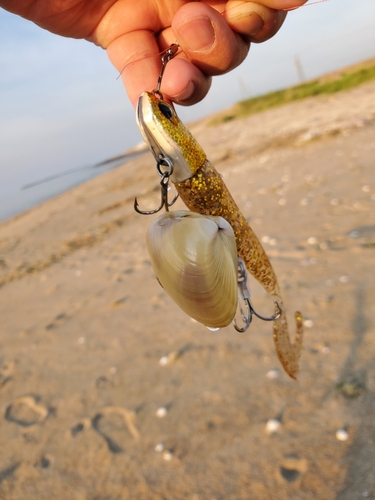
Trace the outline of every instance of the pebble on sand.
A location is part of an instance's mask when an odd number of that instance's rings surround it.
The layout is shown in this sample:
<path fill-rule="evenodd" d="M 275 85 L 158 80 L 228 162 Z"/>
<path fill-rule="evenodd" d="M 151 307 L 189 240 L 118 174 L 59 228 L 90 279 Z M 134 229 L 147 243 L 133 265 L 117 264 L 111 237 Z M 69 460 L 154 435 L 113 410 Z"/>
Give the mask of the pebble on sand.
<path fill-rule="evenodd" d="M 173 453 L 169 450 L 164 450 L 163 454 L 162 455 L 163 459 L 167 461 L 168 461 L 172 460 L 173 456 Z"/>
<path fill-rule="evenodd" d="M 156 415 L 158 418 L 162 418 L 166 416 L 168 412 L 168 409 L 165 407 L 159 407 L 156 412 Z"/>
<path fill-rule="evenodd" d="M 337 439 L 337 440 L 342 441 L 346 441 L 349 437 L 349 436 L 348 432 L 344 429 L 338 429 L 335 434 Z"/>
<path fill-rule="evenodd" d="M 277 433 L 282 424 L 281 423 L 278 419 L 269 419 L 266 424 L 266 433 L 269 434 Z"/>
<path fill-rule="evenodd" d="M 345 275 L 344 275 L 340 277 L 339 280 L 342 283 L 347 283 L 349 280 L 349 276 Z"/>
<path fill-rule="evenodd" d="M 307 243 L 310 245 L 316 245 L 318 243 L 318 239 L 317 238 L 312 236 L 313 237 L 309 237 L 307 240 Z"/>
<path fill-rule="evenodd" d="M 266 374 L 266 377 L 271 380 L 277 379 L 279 376 L 279 371 L 275 369 L 271 369 L 273 370 L 269 370 Z"/>

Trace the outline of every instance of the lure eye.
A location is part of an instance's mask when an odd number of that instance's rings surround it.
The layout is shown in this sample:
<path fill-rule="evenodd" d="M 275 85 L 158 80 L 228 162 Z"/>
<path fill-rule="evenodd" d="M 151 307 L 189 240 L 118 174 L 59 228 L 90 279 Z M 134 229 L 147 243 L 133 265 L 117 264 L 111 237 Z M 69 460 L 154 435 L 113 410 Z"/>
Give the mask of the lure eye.
<path fill-rule="evenodd" d="M 171 120 L 174 115 L 174 111 L 172 107 L 166 103 L 164 102 L 159 102 L 158 105 L 161 112 L 168 120 Z"/>

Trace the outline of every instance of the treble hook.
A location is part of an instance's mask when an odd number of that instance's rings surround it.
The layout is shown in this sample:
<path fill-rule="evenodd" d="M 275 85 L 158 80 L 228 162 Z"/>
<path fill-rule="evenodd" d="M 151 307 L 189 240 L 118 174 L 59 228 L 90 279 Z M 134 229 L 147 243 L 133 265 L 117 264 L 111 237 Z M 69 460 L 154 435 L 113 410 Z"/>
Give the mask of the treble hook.
<path fill-rule="evenodd" d="M 161 58 L 162 65 L 160 73 L 158 79 L 156 88 L 151 92 L 156 95 L 161 99 L 163 99 L 163 95 L 160 91 L 162 80 L 167 63 L 175 56 L 179 48 L 178 42 L 174 42 L 176 43 L 171 44 L 169 48 L 164 52 Z"/>
<path fill-rule="evenodd" d="M 245 332 L 251 324 L 253 314 L 259 318 L 265 321 L 273 321 L 279 318 L 282 311 L 278 299 L 274 296 L 275 303 L 278 309 L 278 311 L 273 315 L 269 317 L 264 316 L 258 313 L 254 308 L 251 302 L 250 297 L 250 292 L 247 286 L 247 275 L 245 266 L 242 260 L 240 258 L 238 261 L 238 287 L 239 309 L 244 326 L 242 327 L 238 326 L 235 317 L 232 321 L 235 329 L 239 332 Z M 244 311 L 241 301 L 244 301 L 246 309 L 246 311 Z"/>
<path fill-rule="evenodd" d="M 169 182 L 169 178 L 173 172 L 173 164 L 167 159 L 160 159 L 157 163 L 156 167 L 158 172 L 161 177 L 160 182 L 161 198 L 161 202 L 158 208 L 150 211 L 143 211 L 139 209 L 137 198 L 135 198 L 134 203 L 134 208 L 137 213 L 144 215 L 149 215 L 154 214 L 160 211 L 164 206 L 167 213 L 170 207 L 174 204 L 177 199 L 179 195 L 177 194 L 170 203 L 168 200 Z M 164 173 L 161 169 L 161 166 L 165 166 L 169 168 Z"/>

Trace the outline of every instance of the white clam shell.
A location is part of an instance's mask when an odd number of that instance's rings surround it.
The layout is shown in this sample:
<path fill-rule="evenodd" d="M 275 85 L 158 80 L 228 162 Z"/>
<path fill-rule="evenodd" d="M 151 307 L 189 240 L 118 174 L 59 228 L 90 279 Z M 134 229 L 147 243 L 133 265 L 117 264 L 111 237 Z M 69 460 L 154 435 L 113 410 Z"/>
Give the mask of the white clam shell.
<path fill-rule="evenodd" d="M 237 286 L 237 274 L 238 260 L 234 233 L 228 222 L 219 216 L 206 216 L 193 212 L 181 210 L 182 211 L 166 212 L 153 221 L 147 233 L 147 244 L 152 264 L 156 277 L 164 289 L 183 311 L 196 320 L 211 328 L 223 327 L 229 325 L 235 314 L 237 306 L 238 291 Z"/>

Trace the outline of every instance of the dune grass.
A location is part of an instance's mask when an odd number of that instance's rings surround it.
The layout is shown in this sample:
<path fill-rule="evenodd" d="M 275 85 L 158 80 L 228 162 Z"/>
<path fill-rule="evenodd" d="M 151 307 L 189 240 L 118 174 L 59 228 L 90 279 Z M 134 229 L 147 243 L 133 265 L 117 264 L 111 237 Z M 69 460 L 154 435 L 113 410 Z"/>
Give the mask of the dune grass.
<path fill-rule="evenodd" d="M 350 89 L 375 78 L 375 61 L 373 60 L 348 68 L 299 85 L 288 88 L 238 102 L 234 107 L 227 111 L 216 116 L 211 123 L 212 125 L 257 113 L 271 108 L 307 98 L 324 94 L 331 94 Z"/>

